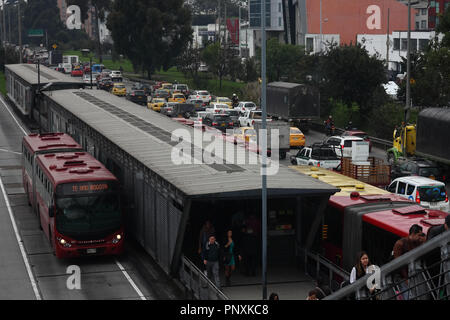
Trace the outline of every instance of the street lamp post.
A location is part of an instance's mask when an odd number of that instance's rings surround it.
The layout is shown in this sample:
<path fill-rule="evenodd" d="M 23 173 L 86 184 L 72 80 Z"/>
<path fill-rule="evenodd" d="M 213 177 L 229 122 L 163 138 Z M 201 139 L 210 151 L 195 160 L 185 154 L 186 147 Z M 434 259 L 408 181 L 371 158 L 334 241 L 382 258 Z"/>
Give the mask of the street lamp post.
<path fill-rule="evenodd" d="M 410 71 L 410 47 L 411 25 L 411 0 L 408 0 L 408 23 L 407 44 L 407 71 L 406 92 L 406 96 L 405 117 L 405 125 L 406 125 L 409 119 L 410 101 Z"/>
<path fill-rule="evenodd" d="M 20 61 L 21 65 L 23 62 L 22 46 L 22 42 L 21 25 L 21 13 L 20 4 L 20 0 L 17 1 L 18 5 L 18 25 L 19 41 L 19 45 Z"/>
<path fill-rule="evenodd" d="M 3 34 L 3 44 L 5 44 L 6 40 L 6 26 L 5 9 L 5 2 L 6 1 L 2 0 L 2 19 L 3 31 L 2 36 Z"/>
<path fill-rule="evenodd" d="M 263 296 L 263 300 L 267 300 L 267 273 L 266 269 L 267 265 L 267 174 L 267 132 L 266 130 L 267 126 L 266 119 L 267 115 L 266 106 L 266 0 L 261 0 L 262 5 L 261 16 L 262 14 L 261 23 L 261 76 L 262 80 L 261 89 L 261 98 L 262 120 L 262 129 L 260 133 L 262 145 L 262 199 L 262 276 Z"/>

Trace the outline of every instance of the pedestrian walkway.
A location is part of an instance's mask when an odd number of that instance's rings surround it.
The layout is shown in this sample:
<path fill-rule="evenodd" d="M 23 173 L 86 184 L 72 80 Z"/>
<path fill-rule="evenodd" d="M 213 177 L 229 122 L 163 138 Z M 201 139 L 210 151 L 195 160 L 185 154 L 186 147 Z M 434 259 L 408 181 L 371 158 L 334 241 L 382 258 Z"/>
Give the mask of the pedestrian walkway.
<path fill-rule="evenodd" d="M 281 300 L 305 300 L 310 290 L 314 289 L 315 285 L 314 280 L 305 275 L 304 271 L 298 268 L 294 265 L 274 266 L 269 265 L 267 271 L 267 297 L 272 292 L 277 292 Z M 231 300 L 261 300 L 263 291 L 261 283 L 262 279 L 260 269 L 255 276 L 247 276 L 242 274 L 237 268 L 231 279 L 231 286 L 227 287 L 223 285 L 222 290 Z M 225 283 L 224 276 L 221 283 Z"/>

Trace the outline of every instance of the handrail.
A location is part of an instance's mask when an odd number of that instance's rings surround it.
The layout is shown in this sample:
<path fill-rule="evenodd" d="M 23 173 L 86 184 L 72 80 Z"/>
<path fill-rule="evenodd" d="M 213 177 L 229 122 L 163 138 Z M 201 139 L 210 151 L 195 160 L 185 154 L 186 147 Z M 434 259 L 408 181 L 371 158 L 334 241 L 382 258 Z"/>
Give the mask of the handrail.
<path fill-rule="evenodd" d="M 211 294 L 219 300 L 230 300 L 201 270 L 192 262 L 184 256 L 182 256 L 180 261 L 181 265 L 179 273 L 181 281 L 186 288 L 191 291 L 195 298 L 201 300 L 202 298 L 202 288 L 207 290 L 207 300 L 210 300 Z M 196 280 L 196 287 L 192 282 Z M 186 273 L 186 266 L 189 271 Z"/>
<path fill-rule="evenodd" d="M 384 279 L 384 277 L 394 271 L 395 271 L 404 266 L 412 263 L 439 247 L 446 246 L 450 241 L 450 230 L 439 235 L 416 248 L 406 253 L 381 267 L 380 270 L 381 274 L 380 279 Z M 368 274 L 353 283 L 330 295 L 324 298 L 327 300 L 337 300 L 342 299 L 358 291 L 366 286 L 367 280 L 371 275 Z"/>

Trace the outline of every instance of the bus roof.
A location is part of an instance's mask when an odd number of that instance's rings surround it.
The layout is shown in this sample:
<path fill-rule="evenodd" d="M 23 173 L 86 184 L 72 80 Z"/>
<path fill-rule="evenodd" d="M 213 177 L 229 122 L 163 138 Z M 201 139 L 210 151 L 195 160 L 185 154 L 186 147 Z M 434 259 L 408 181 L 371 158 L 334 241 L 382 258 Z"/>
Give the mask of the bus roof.
<path fill-rule="evenodd" d="M 106 169 L 102 163 L 97 160 L 88 153 L 84 152 L 67 152 L 55 154 L 51 153 L 37 156 L 37 160 L 47 172 L 49 177 L 55 185 L 66 183 L 85 181 L 100 181 L 117 180 L 115 176 L 110 171 Z"/>
<path fill-rule="evenodd" d="M 330 197 L 330 201 L 337 207 L 344 207 L 377 201 L 401 201 L 410 202 L 409 200 L 391 193 L 385 190 L 347 176 L 346 176 L 334 171 L 319 167 L 307 166 L 291 166 L 291 168 L 302 173 L 310 176 L 334 186 L 341 190 Z M 349 197 L 354 192 L 358 192 L 359 197 Z"/>
<path fill-rule="evenodd" d="M 397 211 L 396 209 L 376 212 L 368 213 L 363 216 L 363 220 L 373 225 L 397 235 L 400 237 L 404 237 L 408 236 L 410 227 L 414 224 L 422 226 L 424 234 L 427 234 L 429 228 L 435 225 L 443 225 L 445 217 L 449 214 L 442 211 L 430 210 L 411 203 L 411 206 L 402 207 Z"/>
<path fill-rule="evenodd" d="M 33 133 L 23 137 L 24 142 L 29 148 L 32 154 L 39 153 L 46 153 L 51 152 L 55 150 L 64 150 L 71 151 L 78 150 L 82 151 L 82 147 L 69 135 L 64 133 L 53 133 L 39 134 Z"/>
<path fill-rule="evenodd" d="M 386 195 L 390 194 L 390 192 L 352 178 L 341 174 L 337 172 L 330 170 L 318 167 L 308 166 L 292 166 L 290 167 L 302 173 L 318 179 L 339 188 L 341 192 L 337 192 L 334 196 L 349 196 L 353 192 L 357 192 L 361 195 Z"/>

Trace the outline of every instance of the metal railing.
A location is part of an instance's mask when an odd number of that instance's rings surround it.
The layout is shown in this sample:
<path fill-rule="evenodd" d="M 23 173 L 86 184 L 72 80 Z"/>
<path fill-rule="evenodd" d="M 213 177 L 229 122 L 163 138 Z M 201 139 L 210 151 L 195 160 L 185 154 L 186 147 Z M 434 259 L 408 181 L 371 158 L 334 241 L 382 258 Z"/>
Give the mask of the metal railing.
<path fill-rule="evenodd" d="M 369 136 L 369 138 L 373 145 L 383 149 L 386 150 L 392 147 L 393 142 L 388 140 L 381 139 L 376 137 Z M 311 124 L 311 128 L 315 131 L 325 133 L 325 130 L 323 122 L 312 122 Z M 339 135 L 346 131 L 345 129 L 341 128 L 335 128 L 335 135 Z"/>
<path fill-rule="evenodd" d="M 326 273 L 327 275 L 328 286 L 333 289 L 337 285 L 333 285 L 333 281 L 338 281 L 335 279 L 341 279 L 341 281 L 349 280 L 350 274 L 346 271 L 337 266 L 319 254 L 311 252 L 302 248 L 298 250 L 300 251 L 304 258 L 304 266 L 305 274 L 313 278 L 317 279 L 320 274 Z M 310 270 L 312 266 L 314 269 Z"/>
<path fill-rule="evenodd" d="M 416 248 L 382 266 L 379 270 L 379 275 L 368 274 L 351 284 L 326 297 L 325 300 L 341 300 L 345 299 L 372 300 L 448 300 L 450 295 L 450 231 L 446 231 Z M 369 287 L 373 286 L 371 280 L 375 280 L 375 285 L 378 281 L 379 288 L 372 292 L 368 290 L 368 281 L 370 277 Z M 400 270 L 407 268 L 408 279 L 403 278 L 400 274 Z"/>
<path fill-rule="evenodd" d="M 181 266 L 179 270 L 179 277 L 181 282 L 192 296 L 196 299 L 201 300 L 230 300 L 195 264 L 188 259 L 182 255 L 181 262 Z"/>

